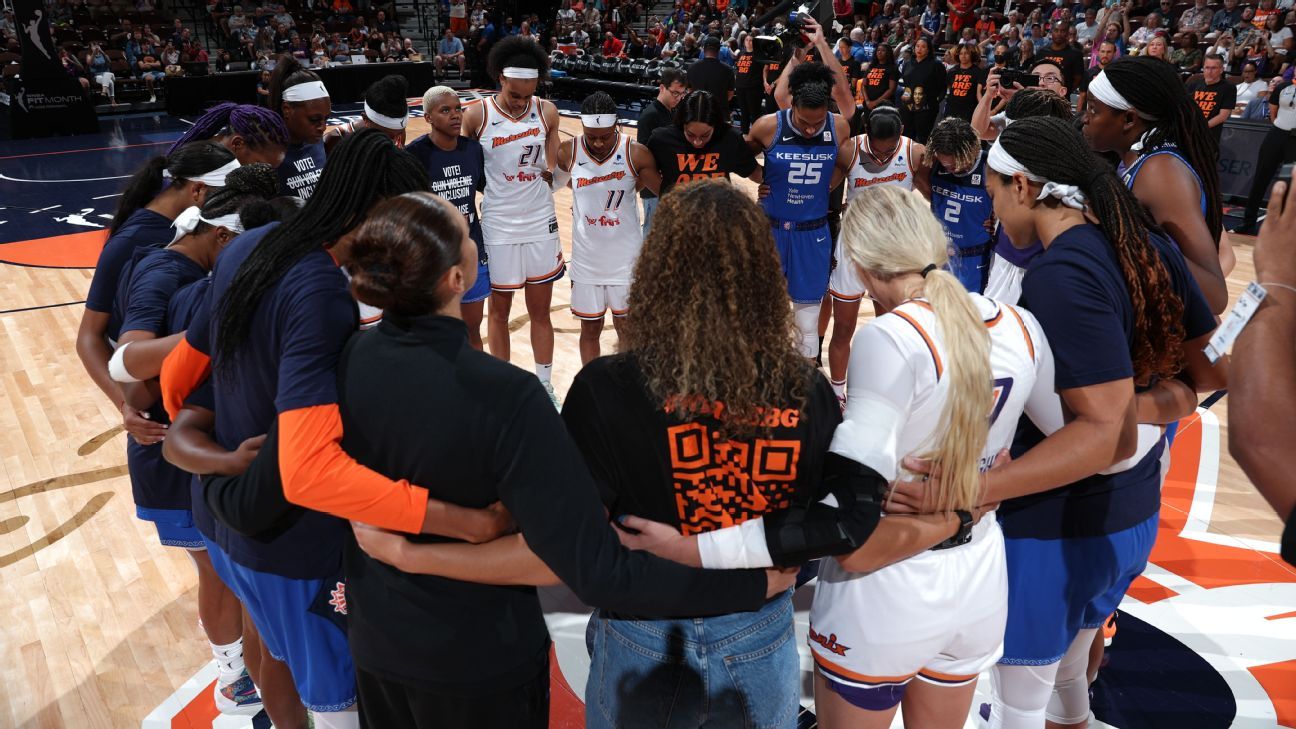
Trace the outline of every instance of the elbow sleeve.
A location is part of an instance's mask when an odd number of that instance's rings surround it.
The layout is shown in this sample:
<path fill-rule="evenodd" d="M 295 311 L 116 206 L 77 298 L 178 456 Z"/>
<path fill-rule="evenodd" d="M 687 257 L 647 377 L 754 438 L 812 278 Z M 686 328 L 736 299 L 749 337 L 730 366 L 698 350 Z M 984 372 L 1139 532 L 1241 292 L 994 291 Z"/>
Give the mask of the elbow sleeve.
<path fill-rule="evenodd" d="M 781 566 L 794 565 L 820 557 L 847 554 L 860 547 L 876 529 L 888 481 L 872 468 L 830 451 L 825 464 L 825 484 L 837 500 L 836 507 L 820 502 L 808 505 L 799 505 L 764 517 L 767 544 L 774 563 Z"/>

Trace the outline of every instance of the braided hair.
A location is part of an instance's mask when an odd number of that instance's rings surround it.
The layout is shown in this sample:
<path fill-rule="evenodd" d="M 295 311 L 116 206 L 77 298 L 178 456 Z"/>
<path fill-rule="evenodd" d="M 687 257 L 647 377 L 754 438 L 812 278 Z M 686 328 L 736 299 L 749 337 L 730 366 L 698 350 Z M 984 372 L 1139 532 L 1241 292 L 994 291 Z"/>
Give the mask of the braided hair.
<path fill-rule="evenodd" d="M 395 118 L 402 118 L 407 116 L 409 111 L 406 99 L 408 94 L 408 80 L 403 76 L 394 74 L 383 77 L 369 86 L 364 93 L 364 100 L 376 113 Z"/>
<path fill-rule="evenodd" d="M 289 134 L 282 117 L 273 110 L 260 106 L 223 102 L 208 109 L 168 150 L 168 155 L 191 142 L 209 139 L 231 133 L 242 137 L 249 148 L 260 149 L 266 146 L 288 146 Z"/>
<path fill-rule="evenodd" d="M 1031 117 L 1044 116 L 1070 121 L 1074 118 L 1069 101 L 1051 91 L 1036 87 L 1021 89 L 1014 94 L 1005 107 L 1004 112 L 1008 119 L 1015 121 Z"/>
<path fill-rule="evenodd" d="M 1143 143 L 1144 154 L 1166 144 L 1174 144 L 1183 154 L 1200 179 L 1203 193 L 1206 199 L 1206 222 L 1214 241 L 1218 241 L 1222 231 L 1222 201 L 1216 157 L 1217 148 L 1204 117 L 1179 78 L 1175 67 L 1154 58 L 1141 56 L 1116 59 L 1104 69 L 1104 74 L 1114 87 L 1135 109 L 1148 127 Z"/>
<path fill-rule="evenodd" d="M 937 154 L 954 156 L 955 167 L 959 169 L 968 168 L 974 164 L 981 151 L 981 145 L 979 137 L 968 121 L 957 117 L 946 117 L 937 123 L 926 145 L 923 162 L 930 168 L 934 169 Z"/>
<path fill-rule="evenodd" d="M 271 76 L 269 88 L 269 109 L 276 113 L 281 113 L 283 105 L 283 92 L 287 89 L 300 84 L 321 80 L 317 74 L 303 67 L 298 60 L 291 55 L 285 54 L 279 57 Z"/>
<path fill-rule="evenodd" d="M 580 114 L 616 114 L 618 110 L 614 99 L 607 93 L 603 91 L 597 91 L 584 98 L 580 107 Z"/>
<path fill-rule="evenodd" d="M 833 86 L 835 81 L 833 71 L 820 63 L 800 63 L 790 72 L 789 83 L 793 106 L 816 109 L 826 108 L 831 99 Z"/>
<path fill-rule="evenodd" d="M 109 230 L 110 235 L 115 234 L 133 213 L 149 204 L 163 189 L 166 182 L 165 175 L 169 175 L 173 185 L 182 184 L 188 180 L 218 169 L 234 161 L 234 154 L 220 144 L 203 141 L 188 144 L 167 154 L 153 157 L 130 178 L 121 197 Z"/>
<path fill-rule="evenodd" d="M 514 35 L 501 40 L 491 47 L 487 61 L 489 76 L 495 80 L 500 78 L 504 68 L 511 67 L 537 69 L 542 81 L 547 77 L 549 66 L 549 56 L 537 42 L 529 38 Z"/>
<path fill-rule="evenodd" d="M 701 122 L 714 127 L 716 135 L 722 133 L 729 125 L 725 123 L 722 110 L 714 100 L 712 94 L 706 91 L 691 91 L 677 105 L 673 113 L 673 124 L 682 131 L 688 123 Z"/>
<path fill-rule="evenodd" d="M 244 230 L 250 230 L 281 218 L 268 201 L 278 195 L 279 181 L 275 168 L 263 162 L 242 166 L 228 174 L 225 186 L 208 195 L 202 209 L 202 217 L 212 219 L 238 212 Z M 211 227 L 208 223 L 200 222 L 194 231 L 195 235 Z"/>
<path fill-rule="evenodd" d="M 1131 357 L 1137 383 L 1147 382 L 1151 376 L 1172 377 L 1182 369 L 1184 363 L 1181 351 L 1185 333 L 1182 321 L 1183 303 L 1172 288 L 1169 274 L 1148 234 L 1158 230 L 1154 222 L 1110 166 L 1092 154 L 1083 136 L 1069 122 L 1049 117 L 1033 117 L 1014 122 L 1000 134 L 998 141 L 1008 153 L 1033 174 L 1056 183 L 1077 186 L 1088 199 L 1088 208 L 1115 252 L 1132 303 L 1134 318 Z"/>
<path fill-rule="evenodd" d="M 243 262 L 218 304 L 216 315 L 217 327 L 216 358 L 226 363 L 234 363 L 250 337 L 253 317 L 264 295 L 302 257 L 325 244 L 331 244 L 362 223 L 372 206 L 381 200 L 408 192 L 430 189 L 427 174 L 423 165 L 409 153 L 396 148 L 387 136 L 377 129 L 364 129 L 346 136 L 334 149 L 316 190 L 299 213 L 268 233 Z M 226 367 L 222 369 L 230 377 L 237 376 L 235 367 Z"/>

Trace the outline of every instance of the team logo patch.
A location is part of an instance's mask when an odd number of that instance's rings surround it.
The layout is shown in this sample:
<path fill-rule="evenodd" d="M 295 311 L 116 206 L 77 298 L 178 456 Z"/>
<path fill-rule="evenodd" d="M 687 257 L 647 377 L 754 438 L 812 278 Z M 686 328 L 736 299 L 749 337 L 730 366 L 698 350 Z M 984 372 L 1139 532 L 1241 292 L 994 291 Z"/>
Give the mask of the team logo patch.
<path fill-rule="evenodd" d="M 331 598 L 327 603 L 333 607 L 334 611 L 343 615 L 347 615 L 347 607 L 345 591 L 345 583 L 342 581 L 337 581 L 334 589 L 330 591 Z"/>
<path fill-rule="evenodd" d="M 971 178 L 971 185 L 980 185 L 982 181 L 982 175 L 978 174 L 974 174 Z"/>
<path fill-rule="evenodd" d="M 821 646 L 825 649 L 839 656 L 845 657 L 847 651 L 852 648 L 838 643 L 835 633 L 825 636 L 810 628 L 808 634 L 809 640 Z"/>

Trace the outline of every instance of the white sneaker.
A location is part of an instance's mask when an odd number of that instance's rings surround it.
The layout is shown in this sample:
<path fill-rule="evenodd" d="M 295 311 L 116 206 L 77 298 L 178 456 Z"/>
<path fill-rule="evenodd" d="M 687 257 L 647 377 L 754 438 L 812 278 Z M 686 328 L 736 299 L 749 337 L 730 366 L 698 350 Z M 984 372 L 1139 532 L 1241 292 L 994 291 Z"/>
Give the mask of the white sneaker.
<path fill-rule="evenodd" d="M 557 410 L 561 412 L 561 405 L 551 382 L 542 380 L 541 383 L 550 399 Z"/>

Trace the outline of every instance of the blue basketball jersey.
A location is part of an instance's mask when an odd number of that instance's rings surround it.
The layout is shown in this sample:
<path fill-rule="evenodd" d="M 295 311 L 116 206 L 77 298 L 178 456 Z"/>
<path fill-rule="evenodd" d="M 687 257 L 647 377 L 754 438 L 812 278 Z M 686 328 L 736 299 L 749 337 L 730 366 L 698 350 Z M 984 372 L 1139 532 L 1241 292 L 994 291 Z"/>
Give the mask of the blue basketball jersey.
<path fill-rule="evenodd" d="M 944 226 L 952 248 L 950 268 L 970 291 L 982 292 L 988 272 L 988 262 L 993 246 L 992 222 L 994 217 L 992 201 L 986 189 L 986 162 L 984 151 L 971 170 L 966 175 L 955 175 L 942 168 L 933 171 L 931 177 L 931 209 Z"/>
<path fill-rule="evenodd" d="M 791 109 L 777 112 L 777 128 L 773 143 L 765 150 L 764 181 L 769 187 L 769 195 L 761 201 L 768 216 L 780 221 L 797 222 L 813 221 L 828 216 L 831 180 L 836 162 L 838 141 L 835 134 L 835 115 L 829 112 L 822 130 L 811 137 L 805 137 L 791 122 Z"/>
<path fill-rule="evenodd" d="M 1132 190 L 1137 176 L 1145 162 L 1155 156 L 1166 155 L 1172 156 L 1184 164 L 1193 175 L 1199 187 L 1199 205 L 1203 215 L 1207 215 L 1207 201 L 1201 177 L 1189 161 L 1181 155 L 1173 144 L 1167 144 L 1139 157 L 1134 163 L 1127 168 L 1119 170 L 1126 185 Z"/>

